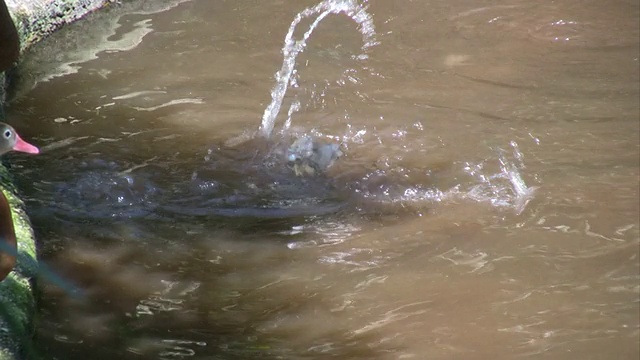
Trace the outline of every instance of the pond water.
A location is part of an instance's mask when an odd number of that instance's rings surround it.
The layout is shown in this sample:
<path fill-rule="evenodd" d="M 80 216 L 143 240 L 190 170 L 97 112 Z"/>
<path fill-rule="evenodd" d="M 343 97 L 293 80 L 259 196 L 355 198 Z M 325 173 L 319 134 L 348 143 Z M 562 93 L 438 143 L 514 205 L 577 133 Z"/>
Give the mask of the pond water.
<path fill-rule="evenodd" d="M 42 261 L 79 291 L 42 279 L 34 350 L 50 359 L 484 359 L 492 358 L 637 359 L 640 355 L 639 106 L 639 7 L 637 1 L 567 1 L 541 4 L 517 0 L 424 2 L 369 0 L 366 7 L 350 2 L 327 1 L 334 6 L 353 6 L 323 18 L 293 59 L 279 100 L 274 74 L 282 69 L 284 38 L 297 15 L 318 2 L 310 1 L 128 1 L 63 29 L 32 49 L 14 76 L 7 116 L 23 137 L 43 149 L 39 156 L 7 155 L 36 232 Z M 338 144 L 343 155 L 330 166 L 310 174 L 296 174 L 286 157 L 288 146 L 305 135 L 325 144 Z M 291 35 L 300 41 L 317 15 L 303 17 Z M 263 119 L 274 122 L 273 132 L 264 131 Z M 274 102 L 281 106 L 278 113 L 265 113 Z"/>

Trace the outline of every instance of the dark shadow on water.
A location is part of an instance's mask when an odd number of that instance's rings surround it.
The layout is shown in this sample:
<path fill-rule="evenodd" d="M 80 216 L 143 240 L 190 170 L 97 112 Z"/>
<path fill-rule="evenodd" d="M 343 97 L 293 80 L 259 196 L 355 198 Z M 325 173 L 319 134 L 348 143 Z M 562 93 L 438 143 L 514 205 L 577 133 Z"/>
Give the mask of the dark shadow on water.
<path fill-rule="evenodd" d="M 383 345 L 366 347 L 367 337 L 375 338 L 375 331 L 356 339 L 347 330 L 331 326 L 312 336 L 314 347 L 309 349 L 281 342 L 307 326 L 292 320 L 301 312 L 312 313 L 314 308 L 327 308 L 329 299 L 307 295 L 295 286 L 283 290 L 291 295 L 266 298 L 253 288 L 257 285 L 247 280 L 259 273 L 267 274 L 297 260 L 297 254 L 287 248 L 287 243 L 318 239 L 318 234 L 291 231 L 299 227 L 344 219 L 351 216 L 376 217 L 377 210 L 363 211 L 348 184 L 322 174 L 312 177 L 298 177 L 270 151 L 260 152 L 260 147 L 245 149 L 214 147 L 205 157 L 186 159 L 174 154 L 150 157 L 122 152 L 120 144 L 100 143 L 89 153 L 79 157 L 74 146 L 43 154 L 16 173 L 40 244 L 42 262 L 83 291 L 84 297 L 73 297 L 68 289 L 47 278 L 41 278 L 37 334 L 34 343 L 42 358 L 53 359 L 86 358 L 97 359 L 281 359 L 312 358 L 369 359 L 386 350 Z M 47 174 L 46 180 L 34 181 L 29 169 L 36 169 Z M 276 324 L 289 324 L 281 332 L 268 330 Z"/>

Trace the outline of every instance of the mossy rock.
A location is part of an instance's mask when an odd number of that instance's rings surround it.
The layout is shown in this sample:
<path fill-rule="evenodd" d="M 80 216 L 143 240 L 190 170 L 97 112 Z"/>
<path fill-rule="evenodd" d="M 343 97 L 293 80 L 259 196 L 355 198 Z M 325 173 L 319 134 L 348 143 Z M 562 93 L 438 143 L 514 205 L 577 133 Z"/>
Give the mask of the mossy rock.
<path fill-rule="evenodd" d="M 23 358 L 31 343 L 33 332 L 33 316 L 36 308 L 33 290 L 33 280 L 37 272 L 37 260 L 35 240 L 30 222 L 24 210 L 24 203 L 18 198 L 10 175 L 5 167 L 0 165 L 0 189 L 5 195 L 11 207 L 18 248 L 17 264 L 13 271 L 0 283 L 0 360 Z"/>
<path fill-rule="evenodd" d="M 113 0 L 5 0 L 10 11 L 19 34 L 22 51 L 39 41 L 65 24 L 70 23 L 107 4 L 113 2 Z"/>

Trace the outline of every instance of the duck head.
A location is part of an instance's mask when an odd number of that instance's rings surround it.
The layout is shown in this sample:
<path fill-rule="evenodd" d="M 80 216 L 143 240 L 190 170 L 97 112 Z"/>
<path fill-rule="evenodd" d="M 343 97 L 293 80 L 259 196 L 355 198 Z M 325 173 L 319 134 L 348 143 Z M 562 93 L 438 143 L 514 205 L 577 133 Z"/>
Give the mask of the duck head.
<path fill-rule="evenodd" d="M 4 280 L 16 265 L 16 261 L 17 243 L 10 205 L 4 193 L 0 190 L 0 281 Z M 0 155 L 4 154 L 10 151 L 16 151 L 34 154 L 39 153 L 39 149 L 21 139 L 13 127 L 4 123 L 0 123 Z"/>
<path fill-rule="evenodd" d="M 37 147 L 22 140 L 13 127 L 5 123 L 0 123 L 0 156 L 10 151 L 15 151 L 28 153 L 33 154 L 38 154 L 39 150 Z"/>

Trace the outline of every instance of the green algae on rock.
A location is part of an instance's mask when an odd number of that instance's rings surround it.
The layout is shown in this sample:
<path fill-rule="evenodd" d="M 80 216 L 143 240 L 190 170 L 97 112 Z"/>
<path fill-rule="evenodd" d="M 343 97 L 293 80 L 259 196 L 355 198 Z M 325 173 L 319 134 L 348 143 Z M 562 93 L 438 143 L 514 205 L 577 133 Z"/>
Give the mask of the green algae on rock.
<path fill-rule="evenodd" d="M 24 354 L 31 341 L 33 331 L 32 320 L 35 309 L 35 303 L 32 280 L 37 272 L 37 259 L 35 242 L 33 233 L 29 219 L 23 209 L 25 204 L 17 197 L 15 188 L 12 184 L 10 174 L 4 166 L 0 166 L 0 186 L 8 201 L 11 208 L 17 242 L 18 259 L 16 267 L 0 284 L 0 359 L 18 359 Z"/>
<path fill-rule="evenodd" d="M 64 25 L 79 19 L 88 13 L 102 7 L 108 3 L 115 2 L 112 0 L 68 0 L 64 1 L 46 0 L 6 0 L 7 5 L 13 18 L 20 37 L 21 52 L 35 43 Z"/>

